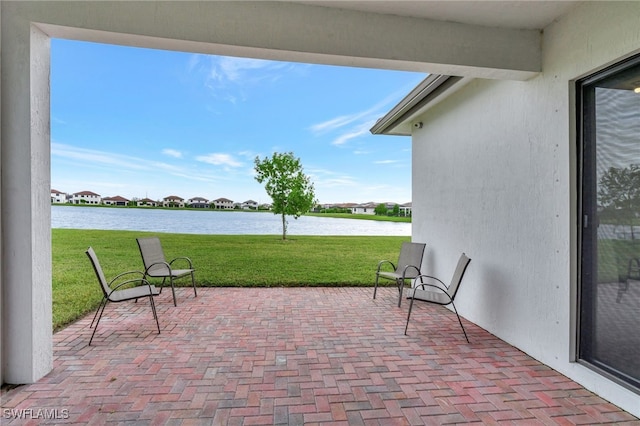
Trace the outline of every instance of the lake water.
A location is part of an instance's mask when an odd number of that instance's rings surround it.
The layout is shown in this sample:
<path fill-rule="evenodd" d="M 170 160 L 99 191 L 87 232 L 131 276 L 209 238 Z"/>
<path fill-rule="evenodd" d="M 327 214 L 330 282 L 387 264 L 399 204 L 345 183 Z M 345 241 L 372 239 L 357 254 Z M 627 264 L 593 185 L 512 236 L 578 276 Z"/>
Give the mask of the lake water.
<path fill-rule="evenodd" d="M 72 207 L 71 206 L 51 206 L 52 228 L 115 230 L 124 230 L 192 234 L 249 235 L 278 235 L 282 233 L 281 216 L 266 212 L 174 210 L 129 208 Z M 297 219 L 288 218 L 287 235 L 400 236 L 411 236 L 411 223 L 400 223 L 379 221 L 303 216 Z"/>

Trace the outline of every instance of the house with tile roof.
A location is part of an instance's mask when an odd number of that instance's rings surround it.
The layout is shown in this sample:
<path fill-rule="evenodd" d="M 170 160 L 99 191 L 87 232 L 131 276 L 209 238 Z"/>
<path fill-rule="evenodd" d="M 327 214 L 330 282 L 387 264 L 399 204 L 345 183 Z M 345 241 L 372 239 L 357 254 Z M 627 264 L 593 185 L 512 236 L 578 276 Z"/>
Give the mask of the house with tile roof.
<path fill-rule="evenodd" d="M 209 200 L 206 199 L 202 197 L 194 197 L 186 201 L 186 205 L 191 208 L 209 208 Z"/>
<path fill-rule="evenodd" d="M 375 209 L 378 204 L 377 204 L 373 202 L 368 202 L 366 203 L 358 204 L 352 207 L 352 213 L 355 214 L 359 214 L 374 215 L 375 213 Z"/>
<path fill-rule="evenodd" d="M 404 216 L 407 217 L 412 215 L 412 202 L 407 202 L 409 203 L 404 203 L 399 205 L 400 211 L 400 216 Z"/>
<path fill-rule="evenodd" d="M 54 204 L 63 204 L 67 202 L 67 194 L 62 192 L 55 189 L 51 189 L 51 203 Z"/>
<path fill-rule="evenodd" d="M 182 208 L 185 206 L 184 199 L 178 196 L 172 195 L 163 198 L 162 206 L 165 207 L 173 207 Z"/>
<path fill-rule="evenodd" d="M 215 209 L 223 209 L 225 210 L 234 208 L 234 202 L 231 200 L 223 197 L 221 198 L 214 199 L 213 202 Z"/>
<path fill-rule="evenodd" d="M 138 200 L 136 203 L 137 206 L 142 207 L 156 207 L 158 206 L 158 202 L 154 200 L 148 198 L 145 198 Z"/>
<path fill-rule="evenodd" d="M 121 196 L 117 195 L 118 196 L 110 197 L 106 197 L 102 199 L 102 201 L 104 205 L 115 206 L 127 206 L 130 200 L 127 199 Z"/>
<path fill-rule="evenodd" d="M 246 210 L 257 210 L 258 208 L 258 204 L 256 201 L 252 200 L 247 200 L 240 204 L 241 209 Z"/>
<path fill-rule="evenodd" d="M 88 204 L 97 205 L 101 204 L 102 200 L 100 195 L 90 191 L 83 191 L 72 194 L 71 203 L 74 204 Z"/>

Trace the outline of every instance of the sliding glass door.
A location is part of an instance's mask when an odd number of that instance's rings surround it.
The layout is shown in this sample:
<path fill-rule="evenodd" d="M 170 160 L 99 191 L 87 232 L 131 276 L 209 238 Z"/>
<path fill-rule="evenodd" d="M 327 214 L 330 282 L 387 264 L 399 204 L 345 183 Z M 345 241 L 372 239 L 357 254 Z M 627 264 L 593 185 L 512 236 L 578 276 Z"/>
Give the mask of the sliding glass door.
<path fill-rule="evenodd" d="M 640 57 L 634 57 L 578 82 L 577 91 L 580 144 L 580 182 L 581 208 L 579 221 L 580 251 L 578 356 L 581 361 L 636 390 L 640 390 Z"/>

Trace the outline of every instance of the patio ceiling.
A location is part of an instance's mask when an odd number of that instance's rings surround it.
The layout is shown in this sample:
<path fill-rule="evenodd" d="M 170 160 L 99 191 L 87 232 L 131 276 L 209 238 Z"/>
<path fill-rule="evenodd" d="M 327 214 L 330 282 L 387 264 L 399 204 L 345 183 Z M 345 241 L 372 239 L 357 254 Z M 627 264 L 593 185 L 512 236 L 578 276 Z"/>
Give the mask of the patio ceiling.
<path fill-rule="evenodd" d="M 48 36 L 126 45 L 278 60 L 402 70 L 483 78 L 526 80 L 538 74 L 541 69 L 540 30 L 580 2 L 569 1 L 446 2 L 440 1 L 377 1 L 193 2 L 120 2 L 115 7 L 109 2 L 61 2 L 42 3 L 9 3 L 10 7 L 43 30 Z"/>
<path fill-rule="evenodd" d="M 298 1 L 303 4 L 342 9 L 418 18 L 483 26 L 513 29 L 542 29 L 576 5 L 579 1 L 428 1 L 419 1 Z"/>

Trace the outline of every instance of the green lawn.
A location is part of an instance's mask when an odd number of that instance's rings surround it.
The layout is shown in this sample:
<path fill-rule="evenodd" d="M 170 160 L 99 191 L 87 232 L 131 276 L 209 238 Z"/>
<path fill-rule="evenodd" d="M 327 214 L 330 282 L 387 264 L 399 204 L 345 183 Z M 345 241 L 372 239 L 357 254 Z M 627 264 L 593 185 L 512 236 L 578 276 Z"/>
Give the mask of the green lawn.
<path fill-rule="evenodd" d="M 386 216 L 363 214 L 339 213 L 306 213 L 305 215 L 309 216 L 328 217 L 334 218 L 357 219 L 365 220 L 382 221 L 400 222 L 407 223 L 411 223 L 411 217 L 402 217 Z"/>
<path fill-rule="evenodd" d="M 142 264 L 135 238 L 140 236 L 159 235 L 167 258 L 186 256 L 192 260 L 196 269 L 196 281 L 198 286 L 235 286 L 240 287 L 263 286 L 369 286 L 373 284 L 377 262 L 382 259 L 396 259 L 402 242 L 409 241 L 411 237 L 293 236 L 284 242 L 278 235 L 210 235 L 162 234 L 131 231 L 112 231 L 52 229 L 53 304 L 53 323 L 56 330 L 97 307 L 102 296 L 85 250 L 89 245 L 94 248 L 108 280 L 125 270 L 142 270 Z"/>

